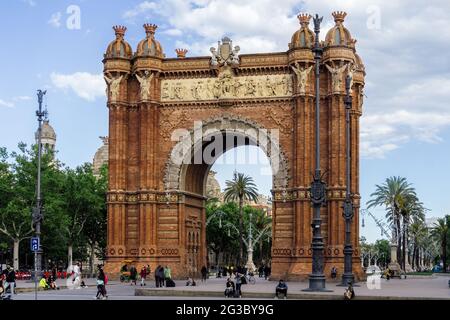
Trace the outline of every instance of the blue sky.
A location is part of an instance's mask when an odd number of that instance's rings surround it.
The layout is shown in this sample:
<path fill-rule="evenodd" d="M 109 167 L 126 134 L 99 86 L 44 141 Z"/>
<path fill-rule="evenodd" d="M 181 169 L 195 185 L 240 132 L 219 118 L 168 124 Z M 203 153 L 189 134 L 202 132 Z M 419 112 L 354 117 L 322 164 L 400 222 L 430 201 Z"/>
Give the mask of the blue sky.
<path fill-rule="evenodd" d="M 416 188 L 420 198 L 430 210 L 428 216 L 442 216 L 450 213 L 450 198 L 447 184 L 450 179 L 450 59 L 448 54 L 450 47 L 450 3 L 445 0 L 418 1 L 354 0 L 341 1 L 283 0 L 275 2 L 267 0 L 229 1 L 210 0 L 128 1 L 84 0 L 59 1 L 41 0 L 9 0 L 0 2 L 0 25 L 3 37 L 0 58 L 2 62 L 2 75 L 0 79 L 0 110 L 3 120 L 0 129 L 0 145 L 14 151 L 19 141 L 32 143 L 37 124 L 35 115 L 36 105 L 36 89 L 47 89 L 46 102 L 51 123 L 57 134 L 58 157 L 65 163 L 72 167 L 91 160 L 101 142 L 98 136 L 107 134 L 107 112 L 102 75 L 102 57 L 107 45 L 114 37 L 111 26 L 122 23 L 128 27 L 126 39 L 134 48 L 144 36 L 142 25 L 145 21 L 159 25 L 156 35 L 168 57 L 175 56 L 174 49 L 180 47 L 189 49 L 188 55 L 209 55 L 209 49 L 224 35 L 230 36 L 235 44 L 240 45 L 242 53 L 280 51 L 285 51 L 291 36 L 299 26 L 295 15 L 302 11 L 324 15 L 322 38 L 333 23 L 331 11 L 344 9 L 348 14 L 345 24 L 357 41 L 357 49 L 366 66 L 366 96 L 361 124 L 361 194 L 365 203 L 376 185 L 391 175 L 405 176 Z M 217 170 L 220 184 L 230 178 L 234 169 L 244 171 L 254 176 L 262 193 L 269 193 L 272 178 L 259 175 L 260 166 L 217 165 L 212 169 Z M 367 227 L 360 233 L 372 241 L 379 237 L 379 231 L 371 221 L 366 221 Z M 73 12 L 80 11 L 80 29 L 73 23 Z M 384 211 L 374 210 L 381 217 Z"/>

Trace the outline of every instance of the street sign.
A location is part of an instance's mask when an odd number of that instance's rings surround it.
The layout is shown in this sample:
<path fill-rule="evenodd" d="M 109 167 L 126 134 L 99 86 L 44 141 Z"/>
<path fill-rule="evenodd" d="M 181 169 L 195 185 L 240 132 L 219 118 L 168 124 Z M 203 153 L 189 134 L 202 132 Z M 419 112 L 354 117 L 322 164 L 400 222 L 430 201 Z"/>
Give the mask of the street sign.
<path fill-rule="evenodd" d="M 37 237 L 32 237 L 31 240 L 31 251 L 35 252 L 39 250 L 39 238 Z"/>

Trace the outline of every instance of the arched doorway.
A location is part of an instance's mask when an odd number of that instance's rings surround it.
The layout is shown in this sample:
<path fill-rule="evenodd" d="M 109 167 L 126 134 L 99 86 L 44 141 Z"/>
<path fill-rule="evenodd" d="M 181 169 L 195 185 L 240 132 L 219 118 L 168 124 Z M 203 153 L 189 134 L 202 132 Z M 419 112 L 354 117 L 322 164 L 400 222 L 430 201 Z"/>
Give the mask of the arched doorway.
<path fill-rule="evenodd" d="M 185 199 L 185 204 L 183 209 L 186 215 L 185 235 L 187 233 L 186 244 L 186 269 L 188 273 L 199 273 L 201 266 L 206 265 L 207 250 L 206 241 L 206 214 L 205 210 L 206 198 L 206 183 L 209 171 L 217 159 L 226 152 L 234 148 L 247 145 L 258 146 L 266 155 L 269 159 L 273 177 L 273 190 L 285 189 L 288 183 L 287 162 L 279 145 L 277 129 L 273 132 L 260 126 L 256 123 L 239 117 L 228 116 L 220 118 L 212 118 L 194 125 L 195 130 L 176 131 L 173 135 L 181 140 L 173 148 L 167 163 L 165 171 L 165 185 L 167 192 L 183 192 Z"/>

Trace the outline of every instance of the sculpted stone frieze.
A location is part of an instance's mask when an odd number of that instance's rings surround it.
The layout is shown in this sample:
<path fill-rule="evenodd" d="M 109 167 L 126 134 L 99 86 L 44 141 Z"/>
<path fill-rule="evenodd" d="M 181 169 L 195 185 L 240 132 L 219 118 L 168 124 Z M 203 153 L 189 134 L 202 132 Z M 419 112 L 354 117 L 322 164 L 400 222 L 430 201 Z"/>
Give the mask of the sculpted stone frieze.
<path fill-rule="evenodd" d="M 230 72 L 222 72 L 217 78 L 213 78 L 166 80 L 162 80 L 161 85 L 161 101 L 165 102 L 186 101 L 194 101 L 224 99 L 266 98 L 275 97 L 283 97 L 292 95 L 292 76 L 288 74 L 253 76 L 234 76 Z"/>

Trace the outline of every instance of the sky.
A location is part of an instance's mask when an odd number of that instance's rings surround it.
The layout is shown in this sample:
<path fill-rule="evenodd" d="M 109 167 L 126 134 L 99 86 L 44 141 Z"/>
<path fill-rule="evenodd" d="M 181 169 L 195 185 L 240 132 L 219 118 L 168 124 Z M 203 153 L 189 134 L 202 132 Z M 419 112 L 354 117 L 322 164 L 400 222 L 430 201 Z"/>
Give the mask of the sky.
<path fill-rule="evenodd" d="M 107 135 L 108 122 L 104 82 L 102 78 L 102 58 L 108 43 L 115 38 L 111 26 L 119 24 L 129 27 L 125 38 L 134 48 L 144 36 L 143 23 L 150 22 L 158 25 L 156 36 L 161 43 L 167 57 L 175 57 L 174 48 L 187 48 L 188 56 L 209 55 L 209 48 L 226 35 L 246 53 L 285 51 L 292 35 L 299 27 L 296 15 L 301 12 L 324 15 L 321 37 L 334 25 L 331 12 L 344 9 L 348 14 L 344 23 L 357 41 L 356 48 L 366 67 L 365 98 L 361 123 L 361 139 L 360 190 L 363 204 L 368 200 L 376 185 L 393 175 L 404 176 L 416 189 L 419 197 L 429 210 L 427 215 L 439 217 L 450 213 L 450 195 L 448 189 L 450 178 L 450 25 L 450 2 L 446 0 L 413 1 L 369 0 L 306 0 L 302 1 L 286 0 L 271 1 L 265 0 L 171 0 L 167 1 L 45 0 L 6 0 L 0 2 L 0 25 L 3 39 L 0 54 L 2 73 L 0 77 L 0 110 L 3 120 L 0 126 L 0 145 L 11 151 L 16 149 L 19 141 L 32 143 L 37 124 L 35 113 L 37 107 L 36 89 L 48 90 L 44 101 L 48 109 L 50 122 L 57 134 L 58 158 L 67 165 L 73 167 L 91 160 L 101 142 L 99 136 Z M 268 194 L 271 187 L 271 177 L 259 173 L 263 162 L 258 165 L 218 165 L 213 166 L 222 187 L 235 169 L 253 175 L 262 194 Z M 366 219 L 366 227 L 360 231 L 371 242 L 381 236 L 373 221 Z M 378 217 L 383 218 L 383 209 L 372 210 Z"/>

